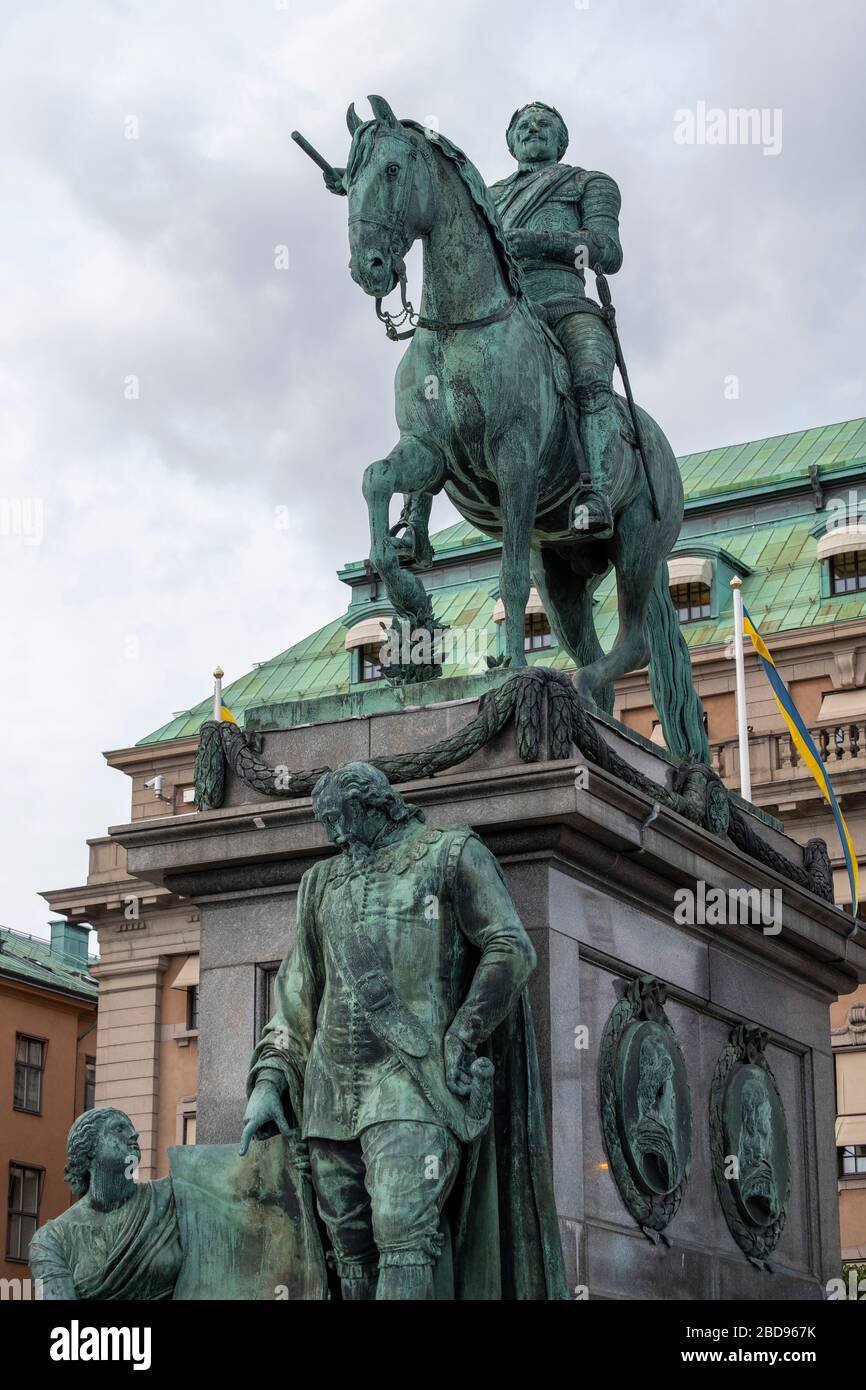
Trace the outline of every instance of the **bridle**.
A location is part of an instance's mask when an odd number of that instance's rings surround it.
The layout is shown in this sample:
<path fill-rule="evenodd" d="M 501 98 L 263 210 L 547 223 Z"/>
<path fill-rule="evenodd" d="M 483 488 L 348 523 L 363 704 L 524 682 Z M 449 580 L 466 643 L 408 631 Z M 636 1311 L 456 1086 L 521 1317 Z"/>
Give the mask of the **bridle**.
<path fill-rule="evenodd" d="M 434 332 L 445 332 L 469 328 L 480 328 L 502 320 L 509 316 L 516 306 L 517 300 L 513 295 L 497 310 L 486 316 L 476 319 L 452 322 L 429 319 L 419 314 L 407 298 L 406 289 L 407 285 L 405 263 L 399 256 L 395 261 L 400 287 L 402 309 L 396 318 L 389 312 L 382 310 L 382 297 L 376 297 L 375 308 L 378 319 L 385 325 L 386 334 L 390 340 L 396 342 L 413 337 L 418 326 Z M 408 321 L 411 327 L 402 332 L 397 330 Z"/>
<path fill-rule="evenodd" d="M 388 235 L 389 247 L 400 286 L 401 311 L 395 316 L 382 308 L 382 296 L 375 298 L 375 310 L 377 317 L 385 326 L 386 335 L 391 341 L 398 342 L 413 337 L 417 328 L 424 328 L 434 332 L 444 332 L 467 328 L 480 328 L 502 320 L 509 316 L 515 307 L 517 300 L 513 295 L 497 310 L 482 318 L 453 322 L 428 319 L 417 312 L 407 296 L 407 280 L 404 253 L 408 240 L 406 221 L 414 180 L 414 172 L 419 150 L 417 143 L 410 138 L 401 127 L 386 126 L 380 134 L 401 141 L 408 147 L 408 157 L 402 168 L 393 220 L 358 216 L 349 217 L 349 225 L 358 222 L 381 227 Z M 432 161 L 428 150 L 424 148 L 422 156 L 426 162 L 432 181 Z M 397 331 L 407 323 L 411 326 L 404 331 Z M 378 131 L 373 139 L 380 137 Z"/>

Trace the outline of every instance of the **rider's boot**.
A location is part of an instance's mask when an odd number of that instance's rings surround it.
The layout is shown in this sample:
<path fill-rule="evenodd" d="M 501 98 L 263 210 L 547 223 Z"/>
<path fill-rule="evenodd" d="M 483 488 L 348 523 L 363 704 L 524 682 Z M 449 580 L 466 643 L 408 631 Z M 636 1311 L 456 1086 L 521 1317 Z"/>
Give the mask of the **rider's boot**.
<path fill-rule="evenodd" d="M 605 382 L 575 388 L 575 396 L 579 409 L 578 431 L 589 471 L 591 487 L 577 496 L 572 511 L 572 529 L 577 533 L 601 540 L 610 539 L 613 534 L 613 518 L 609 498 L 610 485 L 621 450 L 619 417 L 612 390 Z"/>

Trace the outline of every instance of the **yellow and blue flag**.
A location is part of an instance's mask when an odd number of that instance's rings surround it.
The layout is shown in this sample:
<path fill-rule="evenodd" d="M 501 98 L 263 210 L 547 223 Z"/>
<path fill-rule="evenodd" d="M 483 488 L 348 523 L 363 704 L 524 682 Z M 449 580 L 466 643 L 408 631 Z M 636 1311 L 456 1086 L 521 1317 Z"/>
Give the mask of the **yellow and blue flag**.
<path fill-rule="evenodd" d="M 237 720 L 228 707 L 223 704 L 221 706 L 221 720 L 224 722 L 229 722 L 237 724 Z"/>
<path fill-rule="evenodd" d="M 813 740 L 799 713 L 763 639 L 757 630 L 747 610 L 743 607 L 744 631 L 748 634 L 773 690 L 776 701 L 794 744 L 832 810 L 839 833 L 846 864 L 852 898 L 852 913 L 856 915 L 859 902 L 859 873 L 857 857 L 852 838 L 834 792 L 824 764 Z"/>

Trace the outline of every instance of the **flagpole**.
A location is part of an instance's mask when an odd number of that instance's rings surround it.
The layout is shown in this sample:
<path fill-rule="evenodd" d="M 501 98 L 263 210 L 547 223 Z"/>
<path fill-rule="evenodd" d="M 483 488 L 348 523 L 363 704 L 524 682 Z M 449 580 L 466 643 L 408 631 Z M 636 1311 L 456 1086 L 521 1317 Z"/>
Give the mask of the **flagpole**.
<path fill-rule="evenodd" d="M 213 672 L 214 680 L 213 717 L 214 721 L 218 722 L 222 722 L 222 678 L 225 671 L 218 665 Z"/>
<path fill-rule="evenodd" d="M 729 582 L 733 593 L 735 660 L 736 672 L 736 693 L 740 775 L 740 796 L 750 802 L 752 797 L 749 752 L 749 741 L 745 685 L 742 580 L 736 576 Z"/>

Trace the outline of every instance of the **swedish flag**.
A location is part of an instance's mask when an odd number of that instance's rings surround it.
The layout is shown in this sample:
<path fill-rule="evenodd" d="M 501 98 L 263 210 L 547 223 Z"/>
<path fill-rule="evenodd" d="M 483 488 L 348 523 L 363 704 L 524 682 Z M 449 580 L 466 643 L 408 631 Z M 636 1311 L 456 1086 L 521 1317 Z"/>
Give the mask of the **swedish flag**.
<path fill-rule="evenodd" d="M 832 810 L 839 833 L 846 864 L 852 896 L 852 913 L 856 915 L 859 901 L 859 871 L 856 853 L 851 836 L 820 755 L 799 713 L 764 641 L 758 632 L 747 610 L 743 607 L 743 624 L 772 687 L 776 701 L 794 744 Z"/>

